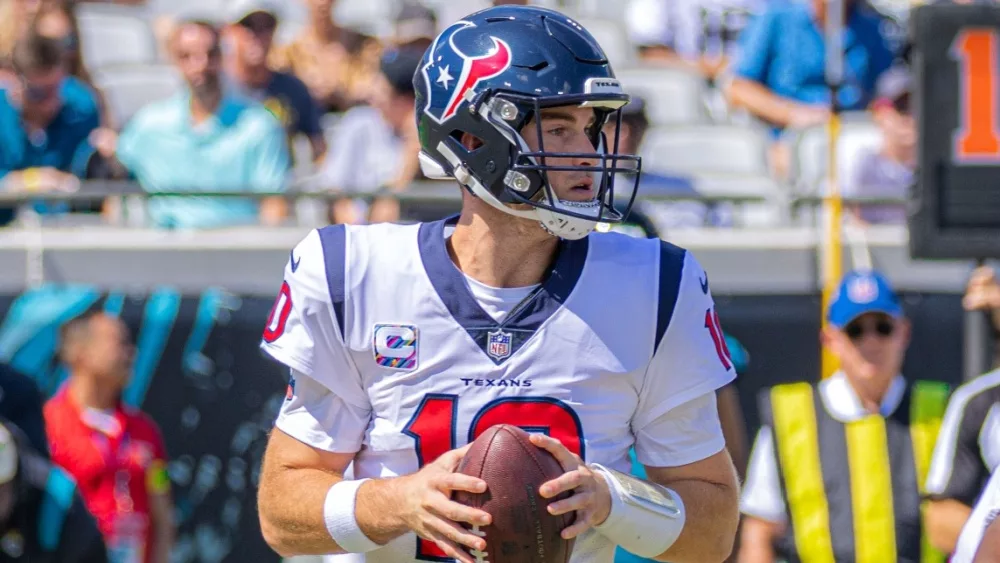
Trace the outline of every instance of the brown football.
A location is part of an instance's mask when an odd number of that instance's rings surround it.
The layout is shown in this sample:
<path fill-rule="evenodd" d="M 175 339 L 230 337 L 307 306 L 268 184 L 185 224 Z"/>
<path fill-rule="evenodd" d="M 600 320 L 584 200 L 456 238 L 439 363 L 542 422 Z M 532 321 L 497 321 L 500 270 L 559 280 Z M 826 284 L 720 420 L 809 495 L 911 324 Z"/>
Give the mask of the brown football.
<path fill-rule="evenodd" d="M 490 563 L 565 563 L 569 561 L 574 540 L 564 540 L 559 533 L 574 522 L 575 513 L 553 516 L 546 510 L 549 503 L 570 496 L 570 491 L 551 499 L 545 499 L 537 492 L 542 484 L 564 473 L 559 463 L 549 452 L 532 444 L 524 430 L 512 425 L 497 425 L 488 429 L 475 440 L 458 467 L 459 472 L 480 478 L 487 483 L 487 491 L 481 494 L 455 491 L 455 501 L 482 509 L 492 516 L 491 524 L 478 530 L 486 540 L 486 549 L 480 560 Z"/>

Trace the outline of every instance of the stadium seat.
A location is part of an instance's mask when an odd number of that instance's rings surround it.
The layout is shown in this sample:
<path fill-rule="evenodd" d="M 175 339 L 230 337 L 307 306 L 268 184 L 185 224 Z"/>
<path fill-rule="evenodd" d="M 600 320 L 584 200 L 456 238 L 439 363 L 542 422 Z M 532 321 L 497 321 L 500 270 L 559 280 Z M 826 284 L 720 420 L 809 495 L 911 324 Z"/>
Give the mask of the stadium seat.
<path fill-rule="evenodd" d="M 686 126 L 653 128 L 647 132 L 639 151 L 643 159 L 642 167 L 646 170 L 668 173 L 683 173 L 687 174 L 714 173 L 757 175 L 767 175 L 769 171 L 767 163 L 767 139 L 763 131 L 754 128 L 726 125 L 690 125 Z"/>
<path fill-rule="evenodd" d="M 794 189 L 801 194 L 815 194 L 828 172 L 827 163 L 828 159 L 829 135 L 827 127 L 823 125 L 809 128 L 798 134 L 793 143 L 794 155 L 792 173 Z M 842 182 L 849 176 L 860 153 L 865 150 L 870 150 L 879 147 L 881 135 L 877 127 L 870 119 L 866 119 L 859 115 L 854 115 L 849 119 L 842 120 L 839 139 L 837 147 L 838 175 Z"/>
<path fill-rule="evenodd" d="M 182 86 L 182 79 L 177 70 L 171 66 L 163 64 L 153 65 L 127 65 L 103 68 L 93 73 L 94 82 L 104 92 L 114 119 L 119 127 L 123 126 L 138 110 L 149 103 L 175 94 Z"/>
<path fill-rule="evenodd" d="M 106 66 L 125 64 L 148 63 L 157 62 L 158 52 L 155 36 L 149 22 L 149 13 L 145 10 L 124 6 L 84 3 L 78 3 L 76 13 L 79 24 L 84 61 L 92 72 Z"/>
<path fill-rule="evenodd" d="M 647 115 L 653 125 L 668 125 L 705 123 L 710 122 L 705 102 L 708 94 L 708 89 L 703 78 L 691 72 L 679 69 L 643 66 L 617 69 L 616 74 L 627 91 L 644 97 L 647 107 Z"/>
<path fill-rule="evenodd" d="M 768 175 L 718 174 L 699 174 L 692 177 L 696 190 L 704 196 L 719 198 L 759 198 L 760 201 L 735 202 L 731 204 L 720 204 L 720 212 L 728 212 L 732 214 L 734 227 L 774 227 L 786 224 L 788 216 L 788 194 L 787 189 Z"/>

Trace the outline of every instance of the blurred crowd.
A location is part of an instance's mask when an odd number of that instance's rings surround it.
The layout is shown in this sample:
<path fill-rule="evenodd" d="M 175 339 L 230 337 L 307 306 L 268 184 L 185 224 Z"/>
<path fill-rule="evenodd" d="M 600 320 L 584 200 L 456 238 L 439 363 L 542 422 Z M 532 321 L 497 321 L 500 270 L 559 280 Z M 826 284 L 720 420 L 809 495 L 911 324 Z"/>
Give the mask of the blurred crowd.
<path fill-rule="evenodd" d="M 335 15 L 358 0 L 231 0 L 212 10 L 155 10 L 144 1 L 0 0 L 0 184 L 3 190 L 37 193 L 79 190 L 82 180 L 132 180 L 153 196 L 144 209 L 144 224 L 173 228 L 207 228 L 246 224 L 277 225 L 306 213 L 319 223 L 399 220 L 398 194 L 419 189 L 418 142 L 413 113 L 412 75 L 436 33 L 468 11 L 489 5 L 479 0 L 446 3 L 411 0 L 380 2 L 391 7 L 392 21 L 376 27 L 338 22 Z M 861 223 L 903 223 L 903 203 L 915 168 L 916 128 L 910 106 L 910 79 L 905 24 L 908 1 L 846 0 L 843 79 L 832 94 L 825 72 L 824 26 L 827 0 L 629 0 L 624 10 L 601 8 L 601 3 L 534 1 L 575 14 L 603 45 L 624 84 L 638 99 L 625 110 L 631 125 L 622 146 L 644 156 L 640 196 L 686 200 L 645 206 L 661 228 L 744 225 L 746 209 L 717 199 L 759 198 L 769 205 L 825 190 L 825 125 L 833 111 L 845 115 L 837 179 L 844 196 L 885 200 L 879 205 L 849 205 L 851 218 Z M 20 207 L 44 216 L 78 212 L 115 222 L 124 212 L 120 197 L 86 203 L 51 202 Z M 331 205 L 294 201 L 294 191 L 330 193 Z M 764 214 L 764 223 L 776 224 L 794 219 L 784 211 Z M 272 197 L 218 198 L 218 193 L 265 193 Z M 0 210 L 0 224 L 15 221 L 17 208 Z M 293 3 L 300 12 L 292 22 L 283 21 Z"/>

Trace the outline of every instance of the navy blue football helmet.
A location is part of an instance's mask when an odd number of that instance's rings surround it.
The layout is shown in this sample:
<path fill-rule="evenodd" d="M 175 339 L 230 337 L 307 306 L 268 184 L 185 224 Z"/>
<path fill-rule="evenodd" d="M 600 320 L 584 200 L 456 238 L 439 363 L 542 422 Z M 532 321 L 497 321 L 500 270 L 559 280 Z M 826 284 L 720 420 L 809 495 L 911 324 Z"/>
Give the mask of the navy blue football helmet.
<path fill-rule="evenodd" d="M 620 110 L 629 100 L 604 53 L 592 35 L 568 16 L 548 9 L 523 6 L 499 6 L 474 13 L 444 30 L 427 50 L 415 75 L 416 117 L 421 145 L 420 162 L 425 176 L 432 178 L 454 178 L 473 194 L 510 215 L 537 219 L 552 234 L 570 240 L 585 237 L 599 223 L 619 223 L 627 216 L 635 197 L 641 163 L 638 156 L 617 154 L 617 139 L 621 121 Z M 589 107 L 595 112 L 595 126 L 588 132 L 595 151 L 589 154 L 545 152 L 540 119 L 534 120 L 541 146 L 532 151 L 519 132 L 544 109 L 561 106 Z M 596 198 L 589 202 L 559 200 L 548 181 L 547 171 L 587 171 L 594 179 Z M 627 177 L 632 189 L 621 190 L 628 202 L 615 204 L 615 177 Z M 614 147 L 609 151 L 602 128 L 613 118 L 616 124 Z M 556 166 L 547 164 L 549 158 L 571 159 L 595 163 L 583 166 Z M 462 145 L 461 138 L 466 132 L 482 142 L 471 150 Z"/>

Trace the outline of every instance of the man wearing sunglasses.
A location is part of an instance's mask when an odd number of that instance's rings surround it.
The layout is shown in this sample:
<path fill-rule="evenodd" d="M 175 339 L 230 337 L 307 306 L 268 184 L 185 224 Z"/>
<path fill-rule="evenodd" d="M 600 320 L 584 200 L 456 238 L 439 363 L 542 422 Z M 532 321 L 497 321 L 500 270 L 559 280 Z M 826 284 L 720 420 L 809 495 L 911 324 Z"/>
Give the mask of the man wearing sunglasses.
<path fill-rule="evenodd" d="M 948 394 L 946 385 L 933 382 L 909 382 L 899 373 L 910 338 L 910 327 L 894 290 L 881 274 L 871 271 L 852 271 L 845 276 L 827 312 L 828 327 L 822 331 L 822 342 L 838 357 L 841 370 L 818 383 L 804 382 L 778 385 L 761 393 L 761 427 L 752 450 L 742 502 L 743 522 L 740 562 L 773 562 L 777 556 L 801 562 L 873 560 L 916 563 L 940 556 L 928 543 L 922 519 L 922 484 Z"/>
<path fill-rule="evenodd" d="M 30 34 L 15 46 L 12 58 L 16 79 L 13 85 L 6 87 L 0 86 L 0 190 L 34 192 L 74 189 L 78 184 L 77 178 L 85 176 L 88 161 L 93 152 L 87 137 L 100 123 L 98 104 L 93 94 L 82 83 L 67 75 L 64 65 L 64 52 L 57 41 Z M 13 219 L 13 209 L 0 209 L 0 226 Z"/>

